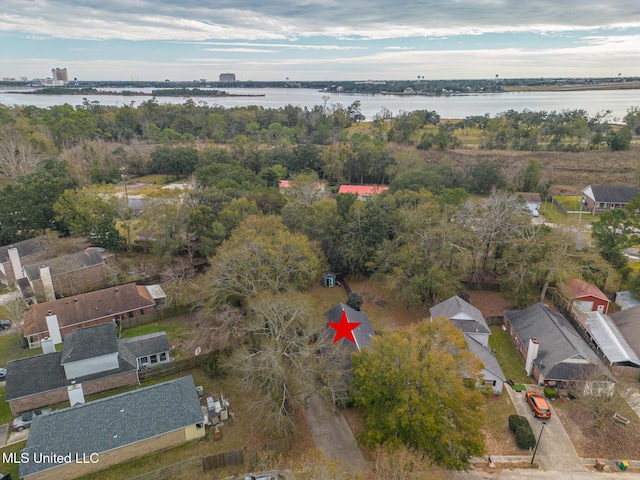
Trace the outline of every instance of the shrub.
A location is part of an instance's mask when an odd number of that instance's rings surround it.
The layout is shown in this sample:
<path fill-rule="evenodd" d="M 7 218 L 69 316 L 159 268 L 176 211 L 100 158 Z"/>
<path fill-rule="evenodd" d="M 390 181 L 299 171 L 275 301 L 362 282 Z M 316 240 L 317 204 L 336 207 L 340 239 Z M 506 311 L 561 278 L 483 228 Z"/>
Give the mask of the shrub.
<path fill-rule="evenodd" d="M 556 398 L 558 394 L 558 392 L 552 388 L 550 387 L 545 387 L 544 389 L 544 393 L 545 397 L 550 398 L 548 399 Z"/>
<path fill-rule="evenodd" d="M 515 414 L 509 416 L 508 421 L 509 427 L 511 431 L 515 432 L 518 426 L 530 426 L 526 417 L 519 415 Z"/>
<path fill-rule="evenodd" d="M 362 306 L 363 302 L 362 296 L 359 294 L 354 292 L 350 292 L 348 296 L 346 302 L 347 305 L 357 311 L 360 311 L 360 307 Z"/>
<path fill-rule="evenodd" d="M 527 421 L 527 426 L 518 426 L 515 431 L 516 438 L 516 442 L 519 447 L 523 449 L 530 449 L 535 447 L 536 443 L 536 439 L 534 434 L 530 426 Z"/>

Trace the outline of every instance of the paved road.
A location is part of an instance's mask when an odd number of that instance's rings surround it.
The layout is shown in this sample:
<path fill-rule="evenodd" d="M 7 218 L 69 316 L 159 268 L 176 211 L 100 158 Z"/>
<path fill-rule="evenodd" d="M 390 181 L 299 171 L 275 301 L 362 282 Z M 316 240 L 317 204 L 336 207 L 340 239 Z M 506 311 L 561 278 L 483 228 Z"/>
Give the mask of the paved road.
<path fill-rule="evenodd" d="M 305 403 L 308 423 L 317 448 L 323 450 L 329 457 L 351 466 L 352 473 L 365 472 L 368 467 L 349 426 L 343 416 L 324 402 L 319 395 L 315 394 L 309 396 Z"/>
<path fill-rule="evenodd" d="M 507 480 L 537 480 L 542 479 L 565 480 L 592 480 L 596 478 L 601 480 L 628 479 L 640 480 L 640 474 L 626 471 L 610 472 L 597 472 L 589 471 L 577 472 L 537 469 L 517 469 L 513 470 L 504 470 L 497 472 L 472 471 L 452 473 L 448 478 L 456 480 L 494 479 Z"/>
<path fill-rule="evenodd" d="M 552 417 L 546 421 L 547 425 L 544 429 L 536 454 L 535 461 L 539 463 L 542 469 L 551 470 L 580 472 L 586 470 L 561 422 L 557 416 L 550 401 Z M 506 384 L 506 390 L 510 396 L 519 415 L 527 417 L 537 440 L 542 429 L 542 420 L 533 417 L 531 409 L 526 401 L 524 392 L 515 392 Z M 540 391 L 539 387 L 528 384 L 526 389 Z"/>

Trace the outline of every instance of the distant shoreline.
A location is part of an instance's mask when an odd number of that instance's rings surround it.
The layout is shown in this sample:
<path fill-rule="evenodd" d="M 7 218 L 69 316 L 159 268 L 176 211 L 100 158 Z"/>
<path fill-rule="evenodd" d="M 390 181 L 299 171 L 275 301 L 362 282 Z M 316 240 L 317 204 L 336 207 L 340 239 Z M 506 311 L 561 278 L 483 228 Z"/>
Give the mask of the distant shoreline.
<path fill-rule="evenodd" d="M 601 90 L 619 90 L 640 89 L 640 82 L 617 82 L 615 83 L 607 83 L 587 85 L 559 85 L 537 86 L 507 86 L 503 87 L 503 92 L 519 92 L 542 91 L 578 91 Z"/>
<path fill-rule="evenodd" d="M 230 94 L 225 91 L 196 89 L 169 89 L 155 90 L 150 93 L 129 90 L 111 91 L 99 90 L 91 88 L 74 89 L 60 88 L 45 88 L 47 87 L 31 91 L 17 91 L 12 93 L 28 95 L 78 95 L 76 96 L 87 95 L 116 96 L 128 96 L 171 97 L 181 96 L 188 97 L 192 96 L 203 97 L 214 97 L 218 98 L 225 97 L 264 97 L 266 94 Z"/>

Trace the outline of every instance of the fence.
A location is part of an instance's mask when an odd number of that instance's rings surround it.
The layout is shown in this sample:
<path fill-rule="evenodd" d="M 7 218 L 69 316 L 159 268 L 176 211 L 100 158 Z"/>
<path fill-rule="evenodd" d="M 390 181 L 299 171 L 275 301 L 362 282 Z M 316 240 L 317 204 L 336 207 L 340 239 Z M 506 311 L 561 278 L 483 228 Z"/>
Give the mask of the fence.
<path fill-rule="evenodd" d="M 130 480 L 173 480 L 181 478 L 197 478 L 201 476 L 203 469 L 202 457 L 197 456 L 151 471 L 129 479 Z"/>
<path fill-rule="evenodd" d="M 552 204 L 555 205 L 566 217 L 568 214 L 568 213 L 567 209 L 556 200 L 555 197 L 552 197 Z"/>
<path fill-rule="evenodd" d="M 139 373 L 140 382 L 144 382 L 150 380 L 160 377 L 169 375 L 198 367 L 213 359 L 219 352 L 211 352 L 206 354 L 173 361 L 169 363 L 164 364 L 145 370 L 141 370 Z"/>
<path fill-rule="evenodd" d="M 225 452 L 213 455 L 202 457 L 201 463 L 203 472 L 207 472 L 214 469 L 222 468 L 226 466 L 244 464 L 244 459 L 243 450 L 234 450 L 236 451 Z"/>
<path fill-rule="evenodd" d="M 123 329 L 130 328 L 145 324 L 151 323 L 175 316 L 191 312 L 192 311 L 191 307 L 185 306 L 174 306 L 150 313 L 135 317 L 127 318 L 122 318 L 120 321 Z"/>

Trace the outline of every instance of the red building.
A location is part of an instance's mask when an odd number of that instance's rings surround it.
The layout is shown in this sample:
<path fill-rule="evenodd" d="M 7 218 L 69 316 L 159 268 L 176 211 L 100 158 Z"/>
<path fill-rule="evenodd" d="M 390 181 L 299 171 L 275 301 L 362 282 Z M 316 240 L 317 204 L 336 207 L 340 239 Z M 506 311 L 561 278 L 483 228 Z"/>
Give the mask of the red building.
<path fill-rule="evenodd" d="M 603 314 L 607 314 L 610 301 L 606 295 L 597 287 L 584 281 L 577 279 L 573 279 L 565 282 L 564 295 L 568 302 L 568 312 L 575 310 L 582 312 L 596 311 Z"/>

